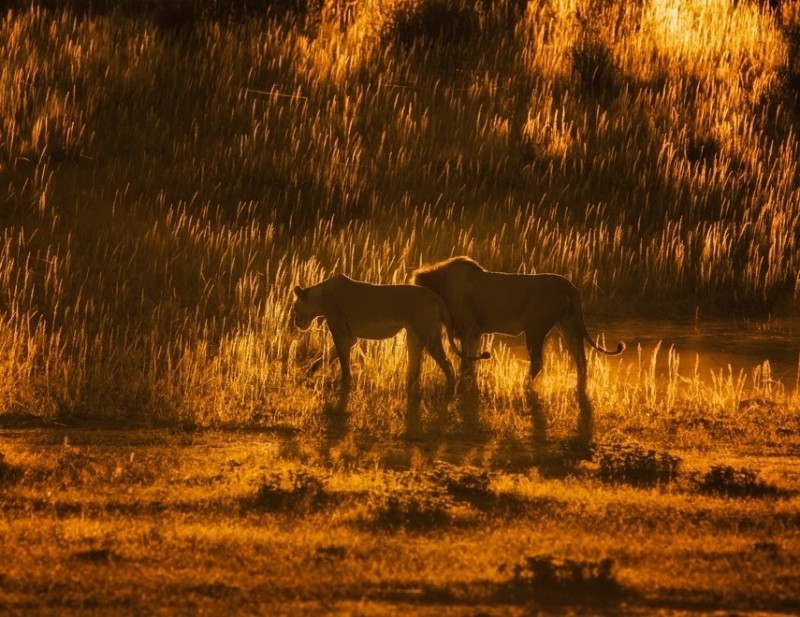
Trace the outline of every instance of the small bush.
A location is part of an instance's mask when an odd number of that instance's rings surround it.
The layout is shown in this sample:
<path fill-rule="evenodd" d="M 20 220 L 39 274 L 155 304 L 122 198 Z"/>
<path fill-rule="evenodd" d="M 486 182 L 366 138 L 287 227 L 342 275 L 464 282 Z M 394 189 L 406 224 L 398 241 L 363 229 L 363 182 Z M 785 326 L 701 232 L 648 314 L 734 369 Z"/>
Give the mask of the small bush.
<path fill-rule="evenodd" d="M 787 44 L 787 62 L 788 70 L 796 75 L 800 74 L 800 7 L 795 3 L 785 11 L 781 21 L 781 32 Z"/>
<path fill-rule="evenodd" d="M 284 18 L 289 17 L 299 17 L 303 18 L 307 17 L 314 16 L 320 12 L 325 4 L 325 0 L 260 0 L 260 2 L 251 2 L 251 4 L 270 15 Z M 258 5 L 263 3 L 263 7 Z"/>
<path fill-rule="evenodd" d="M 572 48 L 571 53 L 573 69 L 577 74 L 585 90 L 593 94 L 601 94 L 613 90 L 617 82 L 617 72 L 610 49 L 599 37 L 589 35 L 581 38 L 579 42 Z"/>
<path fill-rule="evenodd" d="M 479 31 L 478 17 L 474 10 L 458 0 L 402 0 L 393 4 L 383 19 L 382 38 L 401 48 L 409 48 L 419 41 L 429 42 L 441 40 L 450 43 L 461 43 L 474 37 Z"/>
<path fill-rule="evenodd" d="M 449 496 L 425 490 L 411 490 L 389 491 L 371 495 L 368 505 L 367 523 L 370 527 L 389 530 L 425 531 L 442 527 L 454 523 L 454 503 Z"/>
<path fill-rule="evenodd" d="M 787 3 L 783 10 L 779 9 L 779 28 L 786 45 L 786 63 L 777 70 L 776 79 L 771 83 L 772 87 L 763 95 L 762 100 L 784 103 L 787 109 L 797 115 L 799 110 L 797 103 L 800 96 L 800 5 Z"/>
<path fill-rule="evenodd" d="M 490 487 L 490 478 L 488 473 L 472 467 L 465 467 L 461 468 L 448 465 L 440 464 L 432 475 L 433 480 L 438 484 L 444 487 L 448 495 L 457 501 L 466 502 L 476 507 L 483 508 L 491 506 L 495 503 L 497 495 Z"/>
<path fill-rule="evenodd" d="M 778 494 L 778 489 L 773 485 L 758 479 L 758 471 L 745 468 L 736 469 L 726 465 L 715 465 L 705 474 L 699 485 L 699 490 L 706 494 L 739 498 L 769 496 Z"/>
<path fill-rule="evenodd" d="M 599 467 L 598 476 L 602 481 L 610 483 L 625 483 L 634 486 L 652 486 L 669 483 L 678 477 L 681 459 L 666 452 L 657 452 L 651 449 L 647 450 L 636 444 L 615 444 L 610 447 L 601 448 L 597 453 Z"/>
<path fill-rule="evenodd" d="M 712 163 L 719 153 L 721 149 L 720 141 L 714 136 L 698 136 L 689 140 L 686 146 L 684 154 L 686 159 L 692 163 L 698 163 L 708 164 Z"/>
<path fill-rule="evenodd" d="M 540 475 L 545 478 L 565 478 L 571 476 L 577 476 L 583 473 L 583 462 L 591 459 L 593 453 L 592 448 L 579 438 L 562 442 L 557 442 L 546 448 L 539 449 L 534 455 L 533 461 Z"/>
<path fill-rule="evenodd" d="M 330 501 L 329 496 L 326 492 L 323 481 L 314 475 L 304 471 L 291 471 L 284 473 L 274 473 L 264 477 L 252 502 L 252 506 L 259 509 L 276 512 L 297 512 L 301 513 L 320 509 Z"/>
<path fill-rule="evenodd" d="M 595 600 L 620 593 L 621 588 L 614 575 L 613 569 L 614 564 L 612 559 L 606 558 L 599 561 L 580 561 L 569 559 L 557 559 L 549 555 L 526 557 L 525 564 L 514 566 L 512 585 L 518 592 L 525 591 L 534 592 L 537 596 L 544 595 L 554 599 L 569 595 L 573 601 L 580 597 Z"/>
<path fill-rule="evenodd" d="M 420 476 L 414 475 L 395 478 L 398 485 L 393 483 L 370 494 L 367 503 L 366 521 L 368 525 L 380 529 L 416 531 L 423 531 L 451 524 L 454 520 L 457 507 L 452 497 L 439 486 L 431 483 L 429 475 Z"/>

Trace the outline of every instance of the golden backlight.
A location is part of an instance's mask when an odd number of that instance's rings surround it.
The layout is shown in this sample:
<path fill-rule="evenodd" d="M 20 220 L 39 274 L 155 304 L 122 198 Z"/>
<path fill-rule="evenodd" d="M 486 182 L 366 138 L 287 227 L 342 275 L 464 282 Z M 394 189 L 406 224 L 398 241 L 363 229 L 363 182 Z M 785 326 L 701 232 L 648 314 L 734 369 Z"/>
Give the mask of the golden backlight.
<path fill-rule="evenodd" d="M 797 0 L 213 0 L 73 0 L 31 3 L 4 2 L 0 19 L 0 602 L 1 614 L 577 614 L 800 611 L 798 514 L 800 226 L 800 4 Z M 442 371 L 426 358 L 416 392 L 406 392 L 407 336 L 361 341 L 351 350 L 352 388 L 344 389 L 328 323 L 317 319 L 306 332 L 292 326 L 293 293 L 339 273 L 370 283 L 405 285 L 415 269 L 459 254 L 500 273 L 564 275 L 577 288 L 588 332 L 610 350 L 624 339 L 625 353 L 611 358 L 587 349 L 587 396 L 576 401 L 576 368 L 555 331 L 544 347 L 544 369 L 533 382 L 525 339 L 486 331 L 479 348 L 492 354 L 450 394 Z"/>

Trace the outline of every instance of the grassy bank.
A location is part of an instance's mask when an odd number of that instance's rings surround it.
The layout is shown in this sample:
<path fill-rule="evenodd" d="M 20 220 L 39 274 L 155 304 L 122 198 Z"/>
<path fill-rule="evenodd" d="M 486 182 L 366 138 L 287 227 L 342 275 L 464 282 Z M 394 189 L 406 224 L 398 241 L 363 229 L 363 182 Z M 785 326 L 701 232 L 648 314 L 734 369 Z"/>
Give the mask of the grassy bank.
<path fill-rule="evenodd" d="M 154 2 L 103 10 L 12 9 L 2 17 L 0 180 L 5 188 L 0 266 L 0 412 L 161 420 L 204 425 L 302 422 L 330 384 L 306 377 L 305 368 L 327 345 L 321 332 L 300 336 L 288 328 L 290 289 L 339 271 L 370 281 L 403 281 L 417 264 L 463 252 L 493 269 L 565 273 L 581 288 L 590 314 L 744 314 L 786 313 L 796 308 L 800 263 L 797 87 L 798 13 L 792 2 L 777 14 L 750 2 L 547 3 L 387 0 L 352 5 L 292 3 L 270 15 L 249 8 L 228 16 L 217 2 L 205 13 L 190 2 L 176 18 Z M 600 413 L 642 403 L 647 410 L 682 409 L 702 392 L 675 378 L 673 394 L 650 394 L 641 372 L 633 390 L 609 368 L 592 373 Z M 350 405 L 367 407 L 375 392 L 391 392 L 389 407 L 400 408 L 404 348 L 401 342 L 366 347 L 362 383 Z M 523 407 L 519 368 L 502 351 L 480 381 L 491 406 Z M 734 413 L 743 399 L 735 374 L 726 376 L 702 404 Z M 747 379 L 747 389 L 769 387 L 762 376 Z M 782 410 L 797 404 L 780 394 Z"/>
<path fill-rule="evenodd" d="M 311 438 L 301 433 L 171 433 L 164 431 L 82 431 L 55 429 L 2 432 L 0 546 L 0 607 L 5 613 L 118 614 L 210 612 L 305 614 L 334 613 L 385 614 L 530 614 L 536 612 L 651 614 L 655 612 L 798 611 L 797 461 L 776 448 L 757 444 L 758 454 L 735 448 L 648 450 L 602 442 L 593 462 L 570 461 L 563 451 L 522 451 L 496 440 L 423 439 L 402 444 L 368 441 L 358 429 Z"/>

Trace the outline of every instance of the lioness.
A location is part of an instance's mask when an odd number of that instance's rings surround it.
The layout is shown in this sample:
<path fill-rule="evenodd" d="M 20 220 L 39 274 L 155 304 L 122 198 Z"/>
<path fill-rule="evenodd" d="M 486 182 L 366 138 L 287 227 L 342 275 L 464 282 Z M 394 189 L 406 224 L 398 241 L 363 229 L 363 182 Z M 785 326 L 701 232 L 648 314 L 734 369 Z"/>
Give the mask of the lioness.
<path fill-rule="evenodd" d="M 583 317 L 579 292 L 572 283 L 562 276 L 553 274 L 528 275 L 487 271 L 469 257 L 455 257 L 438 263 L 415 270 L 412 276 L 415 284 L 431 289 L 443 298 L 452 316 L 456 338 L 461 340 L 464 353 L 461 364 L 462 373 L 470 374 L 475 370 L 469 355 L 479 348 L 481 335 L 487 333 L 519 334 L 524 331 L 530 360 L 529 376 L 534 379 L 542 369 L 542 349 L 546 335 L 555 326 L 559 329 L 577 366 L 579 403 L 588 405 L 586 394 L 586 359 L 583 343 L 584 339 L 599 352 L 610 355 L 619 355 L 626 347 L 621 341 L 613 352 L 597 345 L 588 334 Z"/>
<path fill-rule="evenodd" d="M 350 351 L 358 338 L 378 340 L 394 337 L 401 329 L 406 329 L 408 345 L 408 372 L 407 383 L 409 390 L 417 386 L 423 347 L 427 350 L 445 374 L 449 392 L 454 388 L 453 370 L 442 346 L 442 328 L 444 324 L 449 342 L 457 354 L 463 357 L 453 338 L 452 320 L 444 302 L 436 293 L 426 288 L 413 285 L 378 285 L 354 280 L 342 274 L 337 274 L 307 289 L 296 285 L 294 292 L 296 297 L 293 308 L 295 326 L 303 330 L 307 329 L 315 318 L 323 316 L 331 333 L 341 366 L 343 388 L 349 387 L 351 381 L 350 362 Z M 489 353 L 472 356 L 470 361 L 488 358 Z"/>

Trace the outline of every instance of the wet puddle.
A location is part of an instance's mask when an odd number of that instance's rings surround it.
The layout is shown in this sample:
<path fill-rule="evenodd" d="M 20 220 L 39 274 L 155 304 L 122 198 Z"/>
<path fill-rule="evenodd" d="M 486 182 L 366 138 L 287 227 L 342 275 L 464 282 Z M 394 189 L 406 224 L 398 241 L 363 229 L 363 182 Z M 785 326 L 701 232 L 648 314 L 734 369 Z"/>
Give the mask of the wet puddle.
<path fill-rule="evenodd" d="M 800 355 L 800 317 L 765 322 L 722 320 L 679 323 L 666 321 L 632 320 L 599 323 L 588 320 L 587 327 L 593 336 L 605 335 L 605 346 L 613 349 L 620 339 L 628 346 L 621 359 L 622 363 L 639 364 L 639 348 L 641 348 L 641 361 L 649 366 L 654 352 L 660 343 L 656 364 L 656 375 L 662 378 L 668 374 L 668 351 L 672 346 L 680 359 L 679 373 L 683 376 L 691 376 L 698 362 L 698 373 L 703 380 L 709 377 L 711 371 L 728 373 L 728 366 L 735 376 L 742 371 L 748 375 L 766 361 L 770 364 L 772 379 L 780 381 L 788 388 L 793 389 L 797 386 Z M 524 337 L 502 337 L 520 359 L 527 360 Z"/>

